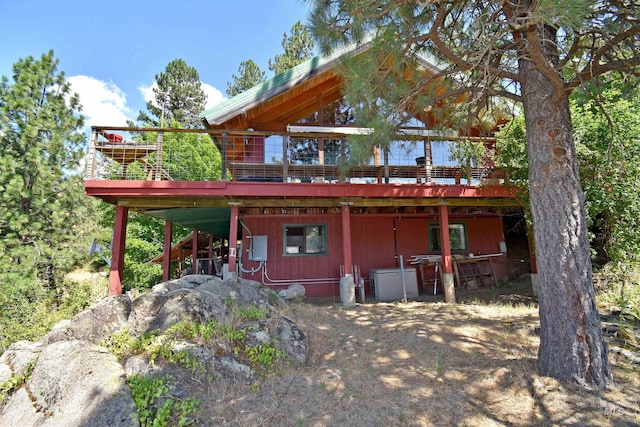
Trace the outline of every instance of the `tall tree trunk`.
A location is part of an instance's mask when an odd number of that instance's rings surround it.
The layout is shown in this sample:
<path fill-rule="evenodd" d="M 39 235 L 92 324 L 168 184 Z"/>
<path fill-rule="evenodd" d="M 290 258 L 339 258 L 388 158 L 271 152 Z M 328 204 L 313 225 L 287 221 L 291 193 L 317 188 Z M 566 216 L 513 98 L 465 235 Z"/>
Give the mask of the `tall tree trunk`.
<path fill-rule="evenodd" d="M 527 133 L 530 197 L 538 272 L 541 332 L 538 359 L 539 372 L 562 380 L 597 387 L 611 386 L 613 382 L 608 363 L 607 351 L 596 306 L 583 195 L 578 169 L 572 131 L 568 97 L 567 92 L 559 93 L 533 62 L 521 58 L 522 90 Z"/>

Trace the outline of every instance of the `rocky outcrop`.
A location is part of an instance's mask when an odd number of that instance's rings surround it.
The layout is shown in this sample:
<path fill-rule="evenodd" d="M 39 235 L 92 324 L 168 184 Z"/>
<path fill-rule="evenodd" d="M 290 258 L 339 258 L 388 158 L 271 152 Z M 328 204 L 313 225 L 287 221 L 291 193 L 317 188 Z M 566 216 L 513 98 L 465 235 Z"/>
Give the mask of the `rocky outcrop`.
<path fill-rule="evenodd" d="M 12 383 L 17 384 L 0 403 L 0 425 L 39 426 L 121 426 L 138 425 L 135 404 L 126 379 L 132 375 L 159 376 L 173 379 L 170 396 L 180 399 L 187 397 L 198 398 L 198 377 L 237 385 L 254 383 L 257 376 L 256 370 L 246 358 L 239 357 L 238 347 L 232 349 L 228 342 L 182 338 L 171 341 L 171 351 L 189 355 L 189 366 L 169 362 L 145 353 L 129 354 L 119 360 L 100 344 L 115 332 L 127 331 L 134 338 L 150 332 L 160 335 L 174 324 L 185 320 L 222 325 L 234 324 L 242 339 L 241 349 L 248 350 L 271 345 L 297 365 L 306 363 L 309 347 L 305 334 L 292 319 L 283 314 L 284 302 L 276 293 L 255 282 L 238 279 L 223 281 L 217 277 L 202 275 L 190 275 L 179 279 L 159 284 L 148 293 L 132 301 L 126 296 L 108 297 L 93 307 L 55 326 L 40 342 L 34 343 L 24 341 L 15 343 L 0 357 L 0 385 Z M 261 319 L 242 319 L 242 313 L 260 313 Z M 24 378 L 22 385 L 16 378 Z"/>
<path fill-rule="evenodd" d="M 130 426 L 137 425 L 135 405 L 122 368 L 115 357 L 104 348 L 85 341 L 74 340 L 59 342 L 43 346 L 31 375 L 23 387 L 19 388 L 7 401 L 0 412 L 0 425 L 33 426 Z"/>

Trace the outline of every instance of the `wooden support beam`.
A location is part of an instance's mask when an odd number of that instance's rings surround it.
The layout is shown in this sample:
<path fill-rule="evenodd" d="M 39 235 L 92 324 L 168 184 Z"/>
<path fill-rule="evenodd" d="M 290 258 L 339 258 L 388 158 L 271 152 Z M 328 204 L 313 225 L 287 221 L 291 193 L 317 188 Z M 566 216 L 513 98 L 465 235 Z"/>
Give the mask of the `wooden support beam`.
<path fill-rule="evenodd" d="M 164 237 L 163 262 L 162 266 L 163 272 L 162 280 L 166 281 L 170 280 L 170 268 L 171 258 L 172 222 L 166 220 L 165 224 Z"/>
<path fill-rule="evenodd" d="M 113 239 L 112 248 L 108 295 L 111 296 L 122 294 L 122 285 L 124 262 L 124 257 L 126 237 L 126 230 L 128 219 L 128 207 L 118 206 L 116 208 Z"/>
<path fill-rule="evenodd" d="M 214 236 L 213 234 L 209 234 L 208 251 L 208 256 L 209 260 L 208 267 L 208 273 L 206 274 L 212 275 L 215 273 L 214 270 L 214 262 L 213 264 L 214 252 L 213 248 L 214 240 Z"/>
<path fill-rule="evenodd" d="M 227 133 L 223 131 L 222 136 L 221 159 L 222 159 L 221 172 L 221 180 L 226 181 L 227 179 L 227 150 L 228 140 Z"/>
<path fill-rule="evenodd" d="M 344 275 L 353 274 L 353 268 L 351 239 L 350 216 L 350 209 L 347 203 L 341 206 L 342 234 L 343 257 L 344 271 Z"/>
<path fill-rule="evenodd" d="M 199 235 L 198 229 L 194 229 L 193 231 L 192 240 L 192 266 L 193 272 L 194 274 L 198 274 L 197 264 L 198 256 L 198 233 Z"/>
<path fill-rule="evenodd" d="M 231 205 L 231 209 L 229 233 L 229 237 L 228 270 L 230 275 L 236 275 L 237 250 L 237 236 L 238 232 L 239 210 L 239 206 L 236 204 Z"/>
<path fill-rule="evenodd" d="M 448 303 L 455 303 L 455 287 L 453 277 L 453 267 L 449 231 L 449 222 L 447 205 L 439 205 L 438 210 L 439 215 L 440 237 L 442 260 L 443 286 L 445 294 L 445 301 Z"/>

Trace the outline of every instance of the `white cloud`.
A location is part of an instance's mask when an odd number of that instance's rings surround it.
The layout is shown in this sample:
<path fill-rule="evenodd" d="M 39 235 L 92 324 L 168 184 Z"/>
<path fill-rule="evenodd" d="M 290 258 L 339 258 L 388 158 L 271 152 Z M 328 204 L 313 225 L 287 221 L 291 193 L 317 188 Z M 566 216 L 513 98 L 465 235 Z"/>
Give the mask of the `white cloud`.
<path fill-rule="evenodd" d="M 141 84 L 138 88 L 138 89 L 142 96 L 145 102 L 145 104 L 150 101 L 156 106 L 158 106 L 155 100 L 155 95 L 154 97 L 153 89 L 157 88 L 157 82 L 154 81 L 151 85 L 147 86 L 143 84 Z"/>
<path fill-rule="evenodd" d="M 204 92 L 207 96 L 207 101 L 205 106 L 205 110 L 210 108 L 222 102 L 227 99 L 220 90 L 206 83 L 201 83 L 201 86 Z M 157 83 L 154 81 L 151 85 L 147 85 L 141 84 L 138 89 L 146 103 L 146 102 L 151 101 L 154 105 L 159 106 L 156 102 L 154 94 L 153 89 L 157 88 Z"/>
<path fill-rule="evenodd" d="M 226 98 L 221 91 L 214 87 L 210 85 L 205 83 L 201 83 L 202 88 L 207 96 L 207 101 L 204 109 L 208 109 L 226 100 Z"/>
<path fill-rule="evenodd" d="M 79 94 L 80 98 L 80 102 L 83 108 L 81 113 L 85 116 L 85 126 L 97 125 L 116 126 L 126 126 L 127 119 L 130 119 L 132 112 L 126 105 L 126 95 L 117 85 L 112 82 L 105 82 L 89 76 L 78 75 L 69 77 L 68 80 L 71 86 L 71 91 Z"/>

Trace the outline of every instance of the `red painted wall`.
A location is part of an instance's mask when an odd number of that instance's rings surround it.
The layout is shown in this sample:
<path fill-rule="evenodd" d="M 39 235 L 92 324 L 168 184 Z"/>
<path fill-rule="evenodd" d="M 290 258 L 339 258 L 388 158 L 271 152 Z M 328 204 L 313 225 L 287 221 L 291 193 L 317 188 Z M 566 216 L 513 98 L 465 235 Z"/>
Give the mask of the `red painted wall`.
<path fill-rule="evenodd" d="M 340 270 L 343 260 L 341 236 L 342 230 L 340 214 L 329 214 L 325 215 L 287 215 L 247 216 L 242 218 L 243 223 L 250 229 L 253 235 L 268 235 L 268 260 L 266 264 L 266 272 L 269 280 L 264 281 L 276 289 L 285 288 L 292 283 L 300 283 L 306 286 L 307 296 L 339 296 L 339 284 Z M 368 284 L 369 270 L 376 268 L 394 268 L 399 266 L 399 256 L 403 255 L 405 267 L 416 267 L 408 262 L 412 255 L 429 254 L 428 223 L 437 222 L 437 217 L 400 217 L 377 215 L 351 214 L 352 251 L 353 264 L 359 267 L 362 276 Z M 328 254 L 320 256 L 283 256 L 283 224 L 326 224 Z M 450 222 L 465 223 L 470 252 L 477 254 L 498 253 L 498 241 L 504 241 L 502 219 L 498 217 L 478 218 L 450 216 Z M 243 266 L 245 270 L 257 267 L 259 263 L 247 261 L 248 239 L 248 231 L 243 226 Z M 506 255 L 495 259 L 494 266 L 499 279 L 507 276 Z M 243 277 L 263 282 L 263 271 L 253 274 L 243 273 Z M 311 283 L 300 279 L 326 279 L 323 283 L 319 282 Z M 428 279 L 433 277 L 432 267 L 427 273 Z M 272 284 L 283 280 L 281 284 Z M 419 283 L 419 272 L 416 268 Z"/>
<path fill-rule="evenodd" d="M 265 280 L 266 284 L 273 285 L 274 289 L 286 288 L 292 283 L 299 283 L 305 285 L 307 296 L 339 296 L 339 287 L 340 267 L 342 260 L 341 233 L 342 235 L 341 219 L 339 213 L 329 215 L 277 215 L 244 217 L 242 221 L 251 231 L 252 235 L 266 235 L 268 240 L 268 259 L 266 263 L 266 272 L 270 280 Z M 327 242 L 327 255 L 311 256 L 283 256 L 283 224 L 326 224 Z M 243 266 L 244 270 L 257 267 L 258 263 L 247 261 L 248 233 L 243 226 Z M 263 281 L 262 272 L 254 274 L 243 273 L 243 277 L 253 280 Z M 327 279 L 323 282 L 306 282 L 299 279 Z M 278 281 L 287 281 L 281 285 L 272 284 Z"/>
<path fill-rule="evenodd" d="M 464 254 L 472 253 L 476 255 L 487 254 L 499 254 L 499 242 L 504 240 L 502 221 L 501 217 L 488 217 L 476 218 L 451 215 L 449 219 L 449 223 L 463 223 L 465 227 L 469 249 Z M 438 217 L 420 218 L 404 218 L 400 217 L 395 220 L 396 228 L 396 242 L 398 249 L 398 255 L 403 254 L 405 267 L 417 267 L 409 263 L 410 256 L 421 254 L 438 254 L 429 250 L 428 231 L 428 224 L 438 222 Z M 492 259 L 495 272 L 498 280 L 508 276 L 508 267 L 506 261 L 506 255 Z M 435 275 L 435 267 L 425 267 L 426 279 L 433 279 Z M 488 269 L 488 265 L 482 265 L 481 268 Z"/>

